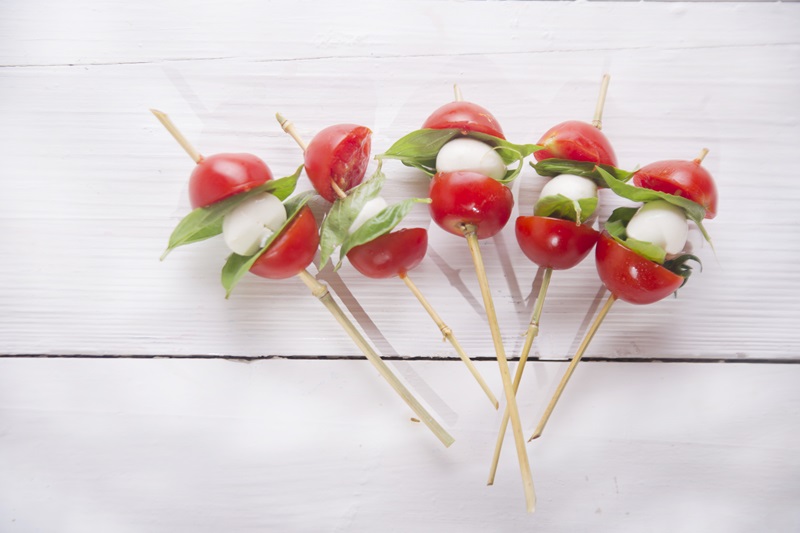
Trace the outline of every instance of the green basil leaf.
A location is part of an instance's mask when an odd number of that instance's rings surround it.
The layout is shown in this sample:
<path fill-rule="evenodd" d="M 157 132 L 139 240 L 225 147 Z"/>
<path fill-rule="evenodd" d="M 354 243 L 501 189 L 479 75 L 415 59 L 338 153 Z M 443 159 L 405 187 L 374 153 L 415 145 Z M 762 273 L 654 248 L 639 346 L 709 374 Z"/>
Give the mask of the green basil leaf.
<path fill-rule="evenodd" d="M 693 272 L 693 268 L 686 263 L 690 260 L 697 262 L 702 273 L 702 264 L 699 258 L 691 254 L 684 254 L 664 262 L 663 266 L 672 272 L 684 278 L 683 282 L 679 288 L 684 286 Z"/>
<path fill-rule="evenodd" d="M 597 206 L 598 201 L 597 197 L 583 198 L 577 201 L 560 194 L 540 198 L 534 208 L 534 215 L 539 216 L 557 218 L 572 221 L 578 223 L 582 223 L 589 219 L 595 211 Z"/>
<path fill-rule="evenodd" d="M 303 168 L 302 164 L 293 175 L 276 180 L 271 180 L 250 190 L 230 197 L 206 207 L 196 208 L 181 220 L 170 236 L 167 248 L 160 258 L 162 261 L 176 247 L 197 242 L 213 237 L 222 233 L 222 223 L 224 216 L 232 210 L 243 201 L 255 195 L 266 192 L 272 193 L 282 201 L 288 197 L 294 190 Z"/>
<path fill-rule="evenodd" d="M 543 149 L 542 146 L 531 144 L 516 144 L 494 136 L 483 133 L 470 131 L 465 136 L 480 140 L 494 147 L 507 166 L 526 157 L 539 150 Z"/>
<path fill-rule="evenodd" d="M 664 249 L 649 242 L 629 238 L 626 233 L 626 228 L 631 219 L 639 209 L 635 207 L 621 207 L 614 210 L 604 225 L 606 232 L 617 242 L 633 251 L 639 255 L 649 260 L 660 264 L 664 263 L 666 256 Z"/>
<path fill-rule="evenodd" d="M 399 159 L 403 164 L 417 168 L 432 176 L 435 172 L 436 157 L 443 146 L 454 138 L 460 136 L 460 131 L 456 129 L 422 129 L 411 132 L 394 143 L 385 153 L 377 155 L 376 159 Z"/>
<path fill-rule="evenodd" d="M 631 238 L 627 238 L 622 244 L 644 258 L 659 264 L 663 264 L 666 257 L 666 253 L 664 249 L 649 242 L 639 240 Z"/>
<path fill-rule="evenodd" d="M 553 177 L 563 174 L 569 174 L 591 179 L 600 187 L 606 187 L 607 185 L 602 176 L 598 171 L 598 168 L 603 170 L 622 182 L 628 181 L 631 177 L 633 173 L 608 165 L 601 165 L 591 162 L 566 160 L 564 159 L 547 159 L 536 163 L 532 162 L 530 164 L 540 176 L 549 177 Z"/>

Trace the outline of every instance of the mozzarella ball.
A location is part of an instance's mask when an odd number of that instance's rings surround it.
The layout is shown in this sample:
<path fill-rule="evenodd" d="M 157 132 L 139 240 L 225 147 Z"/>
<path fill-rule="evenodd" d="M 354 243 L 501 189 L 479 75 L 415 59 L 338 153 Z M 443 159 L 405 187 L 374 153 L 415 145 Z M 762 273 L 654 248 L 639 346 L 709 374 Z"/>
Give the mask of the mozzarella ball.
<path fill-rule="evenodd" d="M 378 196 L 366 202 L 362 209 L 353 222 L 348 230 L 349 234 L 353 234 L 357 230 L 370 219 L 375 216 L 388 205 L 384 197 Z"/>
<path fill-rule="evenodd" d="M 277 197 L 268 193 L 262 193 L 249 198 L 230 211 L 223 219 L 223 236 L 226 243 L 231 250 L 239 255 L 250 256 L 260 249 L 274 232 L 280 229 L 287 219 L 285 207 Z"/>
<path fill-rule="evenodd" d="M 664 249 L 667 254 L 676 254 L 682 251 L 688 238 L 688 224 L 684 210 L 672 204 L 662 200 L 645 203 L 629 221 L 626 231 L 628 237 L 642 241 L 649 242 Z"/>
<path fill-rule="evenodd" d="M 595 182 L 587 178 L 568 174 L 563 174 L 555 177 L 546 183 L 541 192 L 540 197 L 554 196 L 560 194 L 575 201 L 587 198 L 597 197 L 597 186 Z"/>
<path fill-rule="evenodd" d="M 497 180 L 504 178 L 507 168 L 502 158 L 490 145 L 471 138 L 458 138 L 445 144 L 438 153 L 436 160 L 436 170 L 439 172 L 474 171 Z"/>

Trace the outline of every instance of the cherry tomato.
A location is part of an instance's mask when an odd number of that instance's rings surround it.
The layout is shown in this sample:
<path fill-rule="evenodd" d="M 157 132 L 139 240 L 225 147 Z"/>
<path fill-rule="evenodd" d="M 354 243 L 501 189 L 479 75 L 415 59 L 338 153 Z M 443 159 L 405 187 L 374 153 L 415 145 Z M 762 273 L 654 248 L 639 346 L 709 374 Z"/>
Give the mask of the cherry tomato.
<path fill-rule="evenodd" d="M 322 129 L 310 142 L 305 153 L 305 170 L 316 191 L 328 201 L 334 202 L 338 197 L 331 184 L 333 182 L 346 192 L 362 182 L 368 164 L 371 146 L 371 130 L 365 127 L 352 124 L 338 124 Z"/>
<path fill-rule="evenodd" d="M 295 275 L 308 266 L 313 259 L 319 244 L 319 237 L 317 225 L 311 210 L 308 206 L 304 206 L 301 210 L 283 230 L 264 253 L 259 257 L 250 269 L 250 272 L 259 276 L 271 279 L 284 279 Z"/>
<path fill-rule="evenodd" d="M 590 124 L 579 121 L 566 121 L 549 129 L 537 143 L 545 148 L 534 153 L 534 157 L 539 161 L 552 158 L 591 162 L 616 166 L 617 160 L 612 147 L 606 136 L 597 128 Z"/>
<path fill-rule="evenodd" d="M 474 131 L 505 139 L 501 126 L 495 117 L 486 109 L 476 104 L 463 101 L 456 101 L 443 105 L 431 114 L 423 125 L 423 129 L 458 129 L 464 132 Z"/>
<path fill-rule="evenodd" d="M 430 188 L 430 210 L 432 218 L 443 229 L 456 235 L 464 236 L 464 225 L 471 224 L 477 228 L 476 234 L 479 239 L 490 238 L 500 231 L 509 220 L 514 203 L 513 195 L 507 187 L 498 181 L 479 173 L 468 171 L 456 171 L 454 172 L 441 172 L 434 175 Z"/>
<path fill-rule="evenodd" d="M 423 228 L 415 228 L 411 229 L 403 229 L 383 235 L 367 243 L 355 247 L 348 252 L 347 256 L 353 266 L 364 276 L 377 279 L 404 275 L 419 264 L 426 254 L 428 241 L 427 230 Z"/>
<path fill-rule="evenodd" d="M 238 193 L 245 192 L 272 179 L 272 173 L 266 164 L 260 159 L 252 154 L 242 153 L 221 153 L 202 158 L 195 167 L 190 177 L 189 187 L 190 201 L 193 208 L 205 207 Z"/>
<path fill-rule="evenodd" d="M 541 267 L 559 270 L 572 268 L 582 261 L 596 244 L 600 233 L 584 223 L 578 226 L 575 222 L 550 217 L 532 216 L 519 216 L 516 221 L 516 234 L 518 242 L 522 250 L 529 259 Z"/>
<path fill-rule="evenodd" d="M 706 213 L 705 218 L 713 219 L 717 212 L 717 190 L 713 179 L 709 172 L 697 161 L 675 160 L 667 160 L 651 163 L 641 168 L 633 176 L 634 185 L 687 198 L 705 207 Z"/>
<path fill-rule="evenodd" d="M 609 290 L 619 299 L 635 304 L 647 304 L 656 302 L 675 292 L 684 283 L 684 278 L 672 272 L 660 265 L 642 257 L 616 241 L 605 232 L 600 235 L 596 250 L 596 265 L 600 278 Z"/>

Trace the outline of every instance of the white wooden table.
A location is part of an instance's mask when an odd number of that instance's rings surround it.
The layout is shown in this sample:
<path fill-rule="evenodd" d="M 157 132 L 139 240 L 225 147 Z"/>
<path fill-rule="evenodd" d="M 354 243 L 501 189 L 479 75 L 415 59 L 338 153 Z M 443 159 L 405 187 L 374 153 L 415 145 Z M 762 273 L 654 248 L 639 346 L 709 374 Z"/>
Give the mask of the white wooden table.
<path fill-rule="evenodd" d="M 69 2 L 4 2 L 0 11 L 0 158 L 3 162 L 0 236 L 0 531 L 632 531 L 795 531 L 800 529 L 800 463 L 796 451 L 800 428 L 800 300 L 797 151 L 800 134 L 800 5 L 794 3 L 410 2 L 296 3 L 166 1 L 155 4 L 89 0 Z M 277 176 L 289 175 L 303 158 L 273 118 L 279 110 L 308 138 L 327 124 L 352 121 L 372 128 L 376 153 L 415 128 L 460 85 L 466 97 L 492 110 L 514 142 L 535 142 L 549 126 L 567 119 L 590 120 L 600 76 L 612 75 L 603 124 L 625 169 L 660 159 L 693 158 L 704 145 L 720 190 L 720 215 L 708 223 L 717 255 L 691 235 L 704 266 L 675 297 L 644 308 L 617 303 L 592 344 L 541 440 L 528 444 L 539 500 L 537 513 L 526 514 L 512 445 L 505 450 L 494 487 L 484 485 L 500 418 L 400 281 L 367 281 L 348 265 L 322 278 L 394 369 L 457 440 L 446 450 L 402 403 L 297 279 L 274 283 L 248 275 L 228 301 L 218 281 L 225 245 L 215 240 L 177 250 L 163 263 L 157 261 L 172 228 L 189 209 L 186 184 L 192 163 L 148 112 L 149 106 L 166 110 L 201 152 L 249 151 L 264 158 Z M 604 295 L 591 259 L 572 270 L 554 274 L 531 364 L 519 395 L 526 434 L 534 425 Z M 413 277 L 458 336 L 500 398 L 502 387 L 469 253 L 464 241 L 430 226 L 430 250 Z M 537 269 L 520 253 L 511 225 L 483 246 L 507 352 L 518 355 L 538 287 Z M 389 162 L 388 200 L 427 195 L 427 178 Z M 544 182 L 528 167 L 514 185 L 517 214 L 528 214 Z M 620 202 L 602 195 L 601 219 Z M 429 225 L 424 208 L 411 214 L 416 224 Z"/>

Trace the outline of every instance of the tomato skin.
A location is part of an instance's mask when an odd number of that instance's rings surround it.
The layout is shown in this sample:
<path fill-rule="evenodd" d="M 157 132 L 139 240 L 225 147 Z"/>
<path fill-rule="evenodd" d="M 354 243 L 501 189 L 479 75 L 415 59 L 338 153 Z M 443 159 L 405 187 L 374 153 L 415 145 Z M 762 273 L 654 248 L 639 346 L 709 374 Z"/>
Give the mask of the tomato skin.
<path fill-rule="evenodd" d="M 603 231 L 596 246 L 596 264 L 599 276 L 608 289 L 618 298 L 633 304 L 649 304 L 660 300 L 675 292 L 684 283 L 684 278 L 672 272 L 660 265 L 642 257 L 631 250 L 620 244 Z"/>
<path fill-rule="evenodd" d="M 385 234 L 367 243 L 355 247 L 348 252 L 347 256 L 353 266 L 364 276 L 375 279 L 390 278 L 396 276 L 403 276 L 421 262 L 427 252 L 428 238 L 427 230 L 423 228 L 403 229 Z"/>
<path fill-rule="evenodd" d="M 617 166 L 617 159 L 611 144 L 605 135 L 597 128 L 591 124 L 579 121 L 566 121 L 550 128 L 537 143 L 545 148 L 534 153 L 534 157 L 539 161 L 554 158 L 578 161 L 586 161 L 613 166 Z"/>
<path fill-rule="evenodd" d="M 259 158 L 251 154 L 243 153 L 221 153 L 202 158 L 195 167 L 190 177 L 189 186 L 190 201 L 193 208 L 205 207 L 239 193 L 245 192 L 274 178 L 266 163 Z"/>
<path fill-rule="evenodd" d="M 474 131 L 505 139 L 501 126 L 495 117 L 486 109 L 474 103 L 462 101 L 455 101 L 444 105 L 437 109 L 427 118 L 422 127 L 424 129 L 458 129 L 464 132 Z"/>
<path fill-rule="evenodd" d="M 366 172 L 371 148 L 371 130 L 367 127 L 351 124 L 336 124 L 319 131 L 309 144 L 305 153 L 305 170 L 316 191 L 329 202 L 334 202 L 338 197 L 331 184 L 334 181 L 343 191 L 347 191 L 361 183 Z"/>
<path fill-rule="evenodd" d="M 516 235 L 520 248 L 529 259 L 541 267 L 562 270 L 574 267 L 586 257 L 598 241 L 599 232 L 587 225 L 578 225 L 574 222 L 550 217 L 532 216 L 519 216 L 516 221 Z"/>
<path fill-rule="evenodd" d="M 466 171 L 438 172 L 431 181 L 430 194 L 431 201 L 430 212 L 433 220 L 446 231 L 464 237 L 463 226 L 469 224 L 476 226 L 478 239 L 486 239 L 500 232 L 508 221 L 515 201 L 509 188 L 496 180 L 476 172 Z"/>
<path fill-rule="evenodd" d="M 251 273 L 268 279 L 284 279 L 294 276 L 307 267 L 312 261 L 319 245 L 319 235 L 317 225 L 312 212 L 308 206 L 304 206 L 264 253 L 259 257 L 250 269 Z"/>
<path fill-rule="evenodd" d="M 670 194 L 681 196 L 691 200 L 706 208 L 705 218 L 712 219 L 716 216 L 718 197 L 715 183 L 711 175 L 698 161 L 676 160 L 665 160 L 648 164 L 637 171 L 633 176 L 634 185 Z"/>

